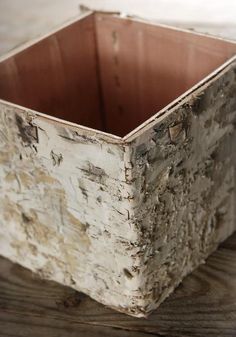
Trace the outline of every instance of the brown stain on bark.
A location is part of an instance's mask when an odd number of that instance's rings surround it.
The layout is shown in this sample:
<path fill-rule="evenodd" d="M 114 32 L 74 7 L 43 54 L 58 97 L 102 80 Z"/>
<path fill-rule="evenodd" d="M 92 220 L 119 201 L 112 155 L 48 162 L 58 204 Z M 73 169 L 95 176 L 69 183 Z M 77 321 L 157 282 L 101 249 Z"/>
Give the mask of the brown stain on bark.
<path fill-rule="evenodd" d="M 53 166 L 60 166 L 61 162 L 63 161 L 63 157 L 61 153 L 58 154 L 56 153 L 52 150 L 51 150 L 50 154 L 53 164 Z"/>
<path fill-rule="evenodd" d="M 30 209 L 28 212 L 24 212 L 24 210 L 21 214 L 22 220 L 22 228 L 23 226 L 25 232 L 28 239 L 36 241 L 37 243 L 41 245 L 45 245 L 49 244 L 51 240 L 53 240 L 56 234 L 56 231 L 41 223 L 38 217 L 37 213 L 34 209 Z"/>
<path fill-rule="evenodd" d="M 0 151 L 0 165 L 7 165 L 9 162 L 9 153 L 4 151 Z"/>
<path fill-rule="evenodd" d="M 28 122 L 20 116 L 21 115 L 16 114 L 16 124 L 18 128 L 19 134 L 20 138 L 21 136 L 22 141 L 28 145 L 30 145 L 34 143 L 38 143 L 38 132 L 37 127 L 31 124 L 31 122 Z"/>
<path fill-rule="evenodd" d="M 45 184 L 45 186 L 50 185 L 48 186 L 60 184 L 58 180 L 49 174 L 48 174 L 41 168 L 37 168 L 36 173 L 35 175 L 34 173 L 33 180 L 34 180 L 36 184 Z"/>
<path fill-rule="evenodd" d="M 6 197 L 2 200 L 2 204 L 3 216 L 4 220 L 7 222 L 11 220 L 12 221 L 16 221 L 14 222 L 19 223 L 20 219 L 20 210 L 19 205 L 16 204 L 11 201 L 8 196 L 4 196 Z"/>

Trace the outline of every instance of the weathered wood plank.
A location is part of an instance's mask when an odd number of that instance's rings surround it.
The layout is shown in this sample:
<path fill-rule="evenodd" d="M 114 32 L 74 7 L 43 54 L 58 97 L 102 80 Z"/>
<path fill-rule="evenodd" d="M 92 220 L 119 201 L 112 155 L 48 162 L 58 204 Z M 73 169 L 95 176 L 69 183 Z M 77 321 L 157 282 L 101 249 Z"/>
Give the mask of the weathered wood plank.
<path fill-rule="evenodd" d="M 208 259 L 206 264 L 201 266 L 184 280 L 174 293 L 147 319 L 134 318 L 114 311 L 92 300 L 87 296 L 53 282 L 40 280 L 31 272 L 2 258 L 0 260 L 0 336 L 15 336 L 24 337 L 29 335 L 40 336 L 112 336 L 135 336 L 146 337 L 152 335 L 196 337 L 209 336 L 232 337 L 236 335 L 236 232 Z"/>
<path fill-rule="evenodd" d="M 96 323 L 87 321 L 85 316 L 89 314 L 90 301 L 103 310 L 102 306 L 95 302 L 90 300 L 87 296 L 77 293 L 70 289 L 59 285 L 53 282 L 40 280 L 33 274 L 29 271 L 3 258 L 0 258 L 0 337 L 12 336 L 19 337 L 33 336 L 38 337 L 46 336 L 55 337 L 64 337 L 68 336 L 73 337 L 81 336 L 86 337 L 97 337 L 102 336 L 106 337 L 131 336 L 146 337 L 151 336 L 146 333 L 134 331 L 134 332 L 118 327 L 106 326 L 100 322 Z M 88 310 L 81 315 L 77 310 L 81 303 L 87 305 L 88 300 Z"/>
<path fill-rule="evenodd" d="M 151 334 L 134 331 L 128 331 L 110 327 L 103 327 L 84 324 L 75 323 L 71 322 L 68 324 L 62 323 L 52 319 L 48 320 L 42 324 L 42 317 L 37 317 L 31 318 L 31 322 L 29 325 L 26 317 L 21 323 L 21 315 L 15 317 L 15 321 L 5 322 L 0 320 L 0 324 L 1 328 L 0 335 L 2 337 L 24 337 L 28 336 L 41 337 L 43 336 L 48 337 L 68 337 L 66 336 L 75 337 L 137 337 L 149 337 L 153 335 Z M 156 334 L 152 336 L 157 336 Z"/>

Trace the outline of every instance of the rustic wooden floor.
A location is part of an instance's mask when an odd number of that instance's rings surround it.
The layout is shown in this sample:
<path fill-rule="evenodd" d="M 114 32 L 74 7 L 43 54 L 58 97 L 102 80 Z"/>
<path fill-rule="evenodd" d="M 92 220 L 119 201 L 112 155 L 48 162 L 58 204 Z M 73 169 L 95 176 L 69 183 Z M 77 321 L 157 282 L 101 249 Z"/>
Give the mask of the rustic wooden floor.
<path fill-rule="evenodd" d="M 236 232 L 208 259 L 206 264 L 199 267 L 195 272 L 188 276 L 175 292 L 147 319 L 139 319 L 115 312 L 94 301 L 87 296 L 52 282 L 41 280 L 29 271 L 0 257 L 0 337 L 29 337 L 37 337 L 41 336 L 52 337 L 89 337 L 106 336 L 113 337 L 134 336 L 139 337 L 162 336 L 196 336 L 201 337 L 214 336 L 236 336 Z"/>

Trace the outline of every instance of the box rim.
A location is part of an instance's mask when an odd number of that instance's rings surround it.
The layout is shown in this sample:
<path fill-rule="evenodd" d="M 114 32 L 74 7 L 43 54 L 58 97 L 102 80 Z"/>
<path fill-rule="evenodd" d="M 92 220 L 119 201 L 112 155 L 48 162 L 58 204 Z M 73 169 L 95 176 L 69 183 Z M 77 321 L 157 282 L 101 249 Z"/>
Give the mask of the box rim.
<path fill-rule="evenodd" d="M 146 131 L 153 127 L 156 123 L 165 118 L 175 110 L 179 108 L 184 104 L 196 96 L 215 80 L 220 77 L 220 75 L 229 69 L 232 64 L 236 61 L 236 55 L 235 55 L 222 64 L 196 84 L 172 101 L 149 118 L 126 135 L 122 139 L 126 142 L 130 143 L 131 142 L 138 137 L 141 133 Z"/>
<path fill-rule="evenodd" d="M 35 115 L 46 119 L 50 121 L 59 123 L 69 127 L 75 128 L 88 136 L 93 137 L 95 136 L 100 139 L 113 143 L 126 144 L 131 142 L 139 136 L 143 132 L 149 129 L 162 118 L 164 118 L 172 112 L 173 110 L 178 108 L 192 98 L 193 94 L 197 93 L 210 83 L 236 60 L 236 53 L 235 55 L 215 69 L 182 94 L 158 111 L 124 136 L 123 137 L 94 128 L 88 127 L 78 123 L 71 122 L 65 119 L 59 118 L 11 102 L 0 98 L 0 103 L 13 107 L 27 111 Z M 98 10 L 93 10 L 86 7 L 86 10 L 52 29 L 46 34 L 38 36 L 14 48 L 0 56 L 0 62 L 4 61 L 18 53 L 19 53 L 50 36 L 74 23 L 91 15 L 98 14 L 109 15 L 121 19 L 130 19 L 131 21 L 138 22 L 190 34 L 192 35 L 208 37 L 210 39 L 218 40 L 232 43 L 236 45 L 236 41 L 216 36 L 210 34 L 206 34 L 190 30 L 161 23 L 136 16 L 130 15 L 125 15 L 120 12 L 114 12 Z"/>

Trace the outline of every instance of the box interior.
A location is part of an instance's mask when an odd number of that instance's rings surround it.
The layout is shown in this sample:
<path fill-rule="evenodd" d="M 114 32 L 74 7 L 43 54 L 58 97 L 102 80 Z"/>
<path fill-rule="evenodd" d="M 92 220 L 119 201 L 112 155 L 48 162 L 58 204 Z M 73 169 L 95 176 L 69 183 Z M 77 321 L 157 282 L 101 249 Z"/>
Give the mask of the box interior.
<path fill-rule="evenodd" d="M 124 136 L 187 90 L 231 57 L 236 53 L 236 44 L 221 40 L 178 30 L 102 13 L 93 13 L 44 38 L 27 48 L 3 60 L 0 64 L 0 98 L 43 113 L 120 136 Z"/>

